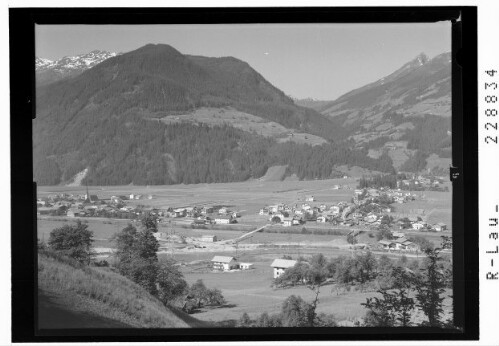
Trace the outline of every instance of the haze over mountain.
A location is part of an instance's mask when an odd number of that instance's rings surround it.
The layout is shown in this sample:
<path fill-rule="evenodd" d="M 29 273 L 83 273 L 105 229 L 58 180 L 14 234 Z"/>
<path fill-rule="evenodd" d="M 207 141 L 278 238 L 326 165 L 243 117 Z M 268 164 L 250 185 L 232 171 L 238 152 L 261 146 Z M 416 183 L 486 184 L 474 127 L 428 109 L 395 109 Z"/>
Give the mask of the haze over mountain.
<path fill-rule="evenodd" d="M 370 96 L 377 87 L 388 84 L 394 93 L 402 90 L 416 98 L 406 86 L 412 80 L 408 76 L 418 71 L 412 64 L 407 68 L 408 74 L 397 72 L 383 84 L 375 83 L 345 95 L 336 101 L 324 105 L 323 114 L 295 104 L 292 99 L 271 84 L 246 63 L 233 57 L 213 58 L 183 55 L 171 46 L 149 44 L 134 51 L 105 59 L 75 76 L 37 87 L 37 117 L 33 124 L 35 181 L 47 185 L 71 182 L 77 173 L 85 172 L 83 182 L 96 185 L 132 184 L 161 184 L 240 181 L 263 176 L 269 167 L 277 165 L 286 166 L 286 175 L 296 174 L 300 179 L 320 179 L 337 176 L 335 167 L 341 165 L 356 165 L 374 171 L 393 172 L 393 162 L 386 150 L 375 155 L 360 144 L 363 125 L 376 124 L 377 118 L 369 118 L 377 110 L 396 112 L 395 103 L 386 109 L 374 103 L 384 98 Z M 364 128 L 379 137 L 388 134 L 377 126 Z M 49 62 L 39 60 L 39 70 L 50 66 Z M 360 112 L 363 107 L 369 111 Z"/>

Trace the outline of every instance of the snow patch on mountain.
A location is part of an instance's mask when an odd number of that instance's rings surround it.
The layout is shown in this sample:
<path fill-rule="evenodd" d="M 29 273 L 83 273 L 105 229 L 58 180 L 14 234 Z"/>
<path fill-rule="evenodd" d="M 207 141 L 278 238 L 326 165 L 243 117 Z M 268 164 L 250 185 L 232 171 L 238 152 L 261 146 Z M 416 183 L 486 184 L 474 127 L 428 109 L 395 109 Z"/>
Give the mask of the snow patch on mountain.
<path fill-rule="evenodd" d="M 56 72 L 63 73 L 73 70 L 85 70 L 90 68 L 118 54 L 111 52 L 96 50 L 92 51 L 92 52 L 75 56 L 67 56 L 55 61 L 52 61 L 48 59 L 36 57 L 35 62 L 35 68 L 37 72 L 48 70 L 52 70 Z"/>

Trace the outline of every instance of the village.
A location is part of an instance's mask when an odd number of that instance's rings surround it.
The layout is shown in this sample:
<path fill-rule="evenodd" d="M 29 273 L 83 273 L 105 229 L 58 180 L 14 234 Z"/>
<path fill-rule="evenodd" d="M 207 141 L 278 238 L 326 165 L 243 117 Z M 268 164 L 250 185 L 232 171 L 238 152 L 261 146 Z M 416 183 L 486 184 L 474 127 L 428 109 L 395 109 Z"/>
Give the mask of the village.
<path fill-rule="evenodd" d="M 396 212 L 397 206 L 415 201 L 422 196 L 421 193 L 407 191 L 400 188 L 391 189 L 387 187 L 355 189 L 352 185 L 332 184 L 331 190 L 351 190 L 352 199 L 333 202 L 322 201 L 313 195 L 306 195 L 292 203 L 281 202 L 262 206 L 256 213 L 244 212 L 225 205 L 197 205 L 156 208 L 137 203 L 145 203 L 156 198 L 153 194 L 131 194 L 107 197 L 102 197 L 89 193 L 88 186 L 85 194 L 71 194 L 67 193 L 51 194 L 37 200 L 38 213 L 39 217 L 63 217 L 70 220 L 84 218 L 124 219 L 137 223 L 145 213 L 156 218 L 159 230 L 155 235 L 164 250 L 173 245 L 185 251 L 202 250 L 224 251 L 228 244 L 238 244 L 250 238 L 254 232 L 251 227 L 266 224 L 257 231 L 262 232 L 306 233 L 313 229 L 319 234 L 330 234 L 328 230 L 341 230 L 346 237 L 350 248 L 374 251 L 406 253 L 421 252 L 421 245 L 409 239 L 406 233 L 444 232 L 449 230 L 444 222 L 430 223 L 415 215 L 402 216 Z M 196 237 L 160 229 L 166 227 L 171 228 L 173 224 L 177 227 L 204 230 L 240 230 L 243 234 L 232 239 L 213 234 L 202 234 Z M 251 264 L 237 263 L 237 259 L 229 260 L 227 266 L 221 261 L 213 259 L 211 267 L 215 270 L 229 271 L 234 270 L 251 269 Z M 422 177 L 413 177 L 421 184 L 433 185 L 432 180 Z"/>

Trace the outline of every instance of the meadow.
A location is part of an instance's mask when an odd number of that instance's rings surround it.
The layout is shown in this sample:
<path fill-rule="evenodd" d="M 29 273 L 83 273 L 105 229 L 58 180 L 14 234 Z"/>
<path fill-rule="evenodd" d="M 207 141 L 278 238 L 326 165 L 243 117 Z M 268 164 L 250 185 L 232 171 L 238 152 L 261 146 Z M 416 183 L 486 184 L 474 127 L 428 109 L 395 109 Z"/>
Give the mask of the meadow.
<path fill-rule="evenodd" d="M 228 303 L 224 307 L 204 309 L 193 316 L 201 320 L 216 321 L 238 320 L 245 311 L 253 318 L 265 311 L 271 313 L 279 311 L 285 297 L 295 294 L 308 301 L 313 300 L 312 292 L 305 287 L 297 287 L 286 289 L 272 289 L 271 284 L 274 270 L 269 266 L 275 258 L 290 254 L 294 259 L 322 252 L 327 257 L 352 254 L 343 232 L 348 232 L 350 228 L 340 227 L 334 228 L 330 225 L 309 222 L 304 225 L 291 227 L 273 226 L 266 232 L 255 233 L 252 237 L 241 242 L 238 246 L 230 245 L 217 248 L 205 248 L 185 249 L 186 245 L 162 243 L 164 252 L 159 254 L 160 259 L 172 255 L 179 263 L 187 281 L 191 284 L 201 278 L 209 288 L 220 288 Z M 89 187 L 90 193 L 97 194 L 101 200 L 116 195 L 137 194 L 152 195 L 152 199 L 126 201 L 130 205 L 141 205 L 158 208 L 215 205 L 223 205 L 240 212 L 242 217 L 238 219 L 238 224 L 209 226 L 205 229 L 191 229 L 189 220 L 173 219 L 159 225 L 159 231 L 194 238 L 207 234 L 216 235 L 219 240 L 234 239 L 255 228 L 269 223 L 268 216 L 261 216 L 257 213 L 263 206 L 281 203 L 292 205 L 304 203 L 305 196 L 312 195 L 316 198 L 316 205 L 350 201 L 357 183 L 354 178 L 308 181 L 275 181 L 255 180 L 237 183 L 154 186 L 117 186 Z M 347 325 L 365 314 L 365 310 L 360 304 L 368 297 L 372 297 L 376 292 L 361 292 L 353 288 L 348 292 L 337 289 L 332 285 L 322 288 L 318 311 L 336 315 L 336 319 Z M 430 223 L 445 222 L 451 229 L 451 192 L 427 192 L 415 194 L 424 198 L 404 204 L 395 203 L 393 216 L 406 215 L 421 215 Z M 112 236 L 126 226 L 129 220 L 113 220 L 87 218 L 83 220 L 94 233 L 95 247 L 113 247 Z M 207 266 L 214 255 L 234 256 L 241 262 L 255 263 L 254 270 L 225 273 L 211 272 Z M 38 237 L 47 241 L 51 230 L 76 220 L 67 218 L 49 218 L 43 217 L 38 219 Z M 58 193 L 85 194 L 86 187 L 39 187 L 38 196 Z M 404 231 L 406 237 L 421 235 L 438 245 L 442 233 L 427 233 Z M 338 230 L 338 235 L 301 234 L 302 227 L 312 230 Z M 359 243 L 377 241 L 367 232 L 359 236 Z M 421 260 L 421 256 L 412 255 L 408 258 Z M 389 257 L 398 258 L 401 254 L 391 253 Z M 332 189 L 336 185 L 343 185 L 345 189 Z M 291 230 L 297 233 L 277 233 Z M 444 232 L 446 236 L 452 233 Z"/>

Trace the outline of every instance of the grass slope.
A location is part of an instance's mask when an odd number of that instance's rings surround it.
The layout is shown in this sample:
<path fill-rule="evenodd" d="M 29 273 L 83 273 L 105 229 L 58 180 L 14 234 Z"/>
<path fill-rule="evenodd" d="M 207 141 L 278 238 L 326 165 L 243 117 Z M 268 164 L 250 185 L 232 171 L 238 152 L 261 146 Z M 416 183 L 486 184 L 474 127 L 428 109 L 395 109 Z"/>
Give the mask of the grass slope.
<path fill-rule="evenodd" d="M 52 254 L 43 252 L 38 255 L 38 279 L 40 328 L 75 328 L 96 327 L 96 322 L 99 327 L 174 328 L 209 327 L 208 324 L 191 317 L 184 313 L 165 306 L 158 300 L 149 294 L 139 286 L 126 278 L 107 269 L 81 266 L 71 260 L 58 257 Z"/>

